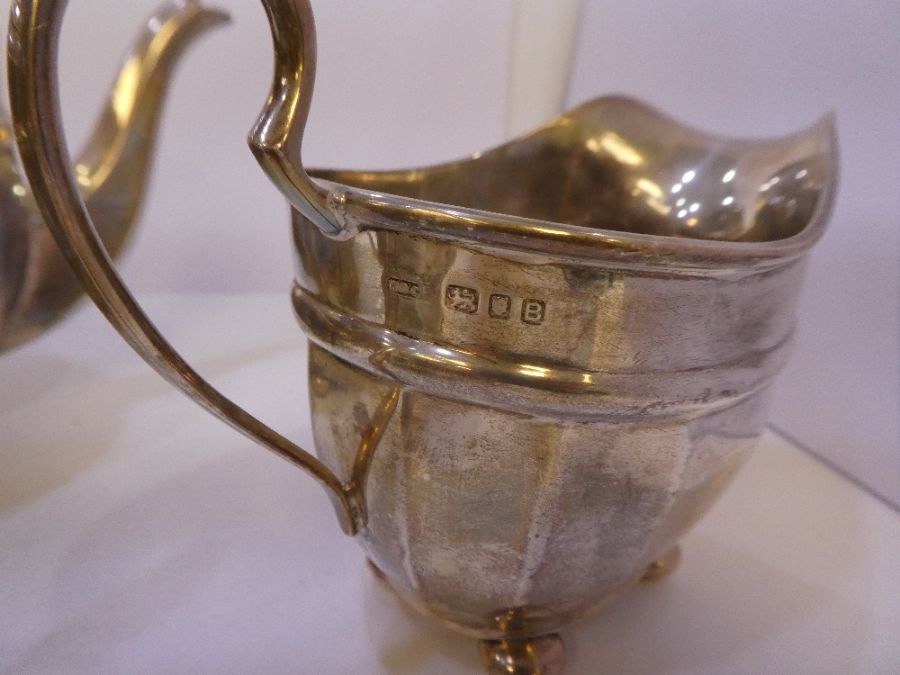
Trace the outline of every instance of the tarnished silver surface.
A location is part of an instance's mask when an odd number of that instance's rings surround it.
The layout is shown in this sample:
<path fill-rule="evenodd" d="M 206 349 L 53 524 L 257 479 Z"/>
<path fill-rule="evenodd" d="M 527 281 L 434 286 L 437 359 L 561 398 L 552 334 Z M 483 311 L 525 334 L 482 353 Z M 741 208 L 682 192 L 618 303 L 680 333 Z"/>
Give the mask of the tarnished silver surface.
<path fill-rule="evenodd" d="M 293 194 L 297 276 L 293 297 L 297 316 L 311 339 L 311 396 L 317 453 L 340 478 L 349 479 L 359 456 L 360 440 L 375 420 L 384 433 L 368 464 L 361 535 L 368 556 L 407 601 L 459 629 L 490 640 L 546 634 L 613 599 L 643 576 L 709 507 L 743 462 L 765 424 L 771 381 L 783 365 L 792 333 L 804 254 L 824 228 L 835 184 L 835 148 L 831 118 L 783 139 L 751 141 L 723 139 L 690 129 L 635 101 L 606 97 L 583 105 L 524 138 L 475 157 L 441 166 L 391 172 L 316 171 L 318 208 L 304 207 Z M 332 225 L 320 223 L 324 209 L 331 209 Z M 385 423 L 385 401 L 391 401 L 390 421 Z"/>
<path fill-rule="evenodd" d="M 293 205 L 297 266 L 293 306 L 312 343 L 309 375 L 317 459 L 246 413 L 205 382 L 168 344 L 133 300 L 108 262 L 68 168 L 59 124 L 53 59 L 63 0 L 20 0 L 13 24 L 19 41 L 10 50 L 13 113 L 23 161 L 44 215 L 93 297 L 127 340 L 161 373 L 228 423 L 311 473 L 330 492 L 346 532 L 357 535 L 380 575 L 409 603 L 466 633 L 493 641 L 482 650 L 489 667 L 524 673 L 563 667 L 559 641 L 537 639 L 615 598 L 642 577 L 658 575 L 674 557 L 667 553 L 713 502 L 751 450 L 765 422 L 770 384 L 783 364 L 790 339 L 804 256 L 823 231 L 836 185 L 835 141 L 830 117 L 793 137 L 763 141 L 734 141 L 691 130 L 636 102 L 620 98 L 598 99 L 503 147 L 448 165 L 397 172 L 305 171 L 299 154 L 315 71 L 315 37 L 310 6 L 303 0 L 265 0 L 276 48 L 276 74 L 271 96 L 249 140 L 259 162 Z"/>
<path fill-rule="evenodd" d="M 153 154 L 160 111 L 174 65 L 194 39 L 208 29 L 227 20 L 226 14 L 201 7 L 198 3 L 169 3 L 160 7 L 146 23 L 127 56 L 89 140 L 74 163 L 78 184 L 108 252 L 116 256 L 125 242 L 138 213 Z M 17 345 L 36 335 L 60 318 L 84 292 L 43 222 L 27 181 L 19 173 L 14 148 L 12 129 L 6 111 L 0 108 L 0 351 Z"/>

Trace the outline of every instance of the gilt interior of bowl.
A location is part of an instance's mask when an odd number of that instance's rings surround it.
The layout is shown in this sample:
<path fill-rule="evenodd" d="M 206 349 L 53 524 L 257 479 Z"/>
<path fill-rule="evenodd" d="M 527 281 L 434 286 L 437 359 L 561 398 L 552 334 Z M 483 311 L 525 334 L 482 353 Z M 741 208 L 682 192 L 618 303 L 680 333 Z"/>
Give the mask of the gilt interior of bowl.
<path fill-rule="evenodd" d="M 395 171 L 313 170 L 311 176 L 364 190 L 491 213 L 605 231 L 726 242 L 770 242 L 792 238 L 824 224 L 836 183 L 836 145 L 831 114 L 799 133 L 775 139 L 746 140 L 717 137 L 685 126 L 639 102 L 619 97 L 608 97 L 589 102 L 556 119 L 531 134 L 463 160 L 429 167 Z"/>

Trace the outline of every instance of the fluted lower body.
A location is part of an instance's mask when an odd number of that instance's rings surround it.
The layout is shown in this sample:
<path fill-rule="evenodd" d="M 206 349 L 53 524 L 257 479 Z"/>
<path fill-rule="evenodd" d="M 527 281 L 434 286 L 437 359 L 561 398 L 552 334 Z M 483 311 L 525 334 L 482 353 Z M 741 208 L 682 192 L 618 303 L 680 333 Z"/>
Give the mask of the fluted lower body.
<path fill-rule="evenodd" d="M 765 389 L 712 414 L 666 420 L 637 418 L 629 423 L 546 419 L 426 394 L 351 365 L 319 347 L 311 345 L 310 379 L 314 430 L 318 454 L 340 476 L 361 486 L 369 520 L 361 539 L 367 553 L 394 589 L 413 605 L 460 630 L 482 638 L 546 634 L 615 598 L 640 578 L 647 566 L 674 544 L 708 508 L 744 460 L 763 426 Z M 373 427 L 384 427 L 376 445 L 369 441 Z"/>

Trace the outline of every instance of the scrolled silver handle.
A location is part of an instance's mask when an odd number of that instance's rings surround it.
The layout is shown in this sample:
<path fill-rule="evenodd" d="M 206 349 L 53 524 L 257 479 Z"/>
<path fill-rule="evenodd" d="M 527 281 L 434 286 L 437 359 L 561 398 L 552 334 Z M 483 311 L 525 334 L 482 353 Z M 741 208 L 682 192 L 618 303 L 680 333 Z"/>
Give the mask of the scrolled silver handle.
<path fill-rule="evenodd" d="M 67 0 L 18 0 L 12 5 L 8 45 L 8 70 L 11 112 L 22 165 L 47 225 L 92 299 L 131 347 L 161 375 L 218 418 L 280 456 L 311 474 L 329 492 L 345 532 L 355 535 L 363 519 L 353 484 L 344 485 L 319 459 L 264 424 L 215 389 L 187 363 L 154 326 L 117 273 L 89 215 L 74 178 L 61 120 L 58 89 L 58 38 Z M 290 22 L 309 4 L 263 0 L 276 34 L 297 27 Z M 290 123 L 299 108 L 275 104 L 273 121 L 288 123 L 281 136 L 272 128 L 273 138 L 283 138 L 286 148 L 294 138 Z M 276 30 L 282 12 L 289 11 L 287 24 Z M 296 94 L 296 87 L 287 82 L 286 92 Z M 313 30 L 311 24 L 306 24 L 308 35 Z"/>

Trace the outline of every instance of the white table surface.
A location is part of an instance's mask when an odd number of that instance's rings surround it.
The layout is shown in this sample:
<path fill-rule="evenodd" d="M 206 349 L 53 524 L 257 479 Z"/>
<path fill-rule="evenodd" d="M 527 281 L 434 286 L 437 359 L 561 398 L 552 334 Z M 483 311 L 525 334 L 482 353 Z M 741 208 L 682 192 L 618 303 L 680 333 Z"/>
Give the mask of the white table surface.
<path fill-rule="evenodd" d="M 0 672 L 21 674 L 254 673 L 480 673 L 476 644 L 406 610 L 369 575 L 360 548 L 340 534 L 329 502 L 311 480 L 207 415 L 165 383 L 134 356 L 92 308 L 85 306 L 50 334 L 0 359 Z M 674 576 L 639 588 L 600 615 L 564 631 L 571 673 L 899 673 L 900 661 L 900 515 L 774 434 L 768 434 L 726 495 L 683 542 L 684 563 Z M 207 378 L 282 432 L 311 448 L 305 381 L 305 348 L 284 296 L 151 296 L 146 303 L 162 329 Z"/>

